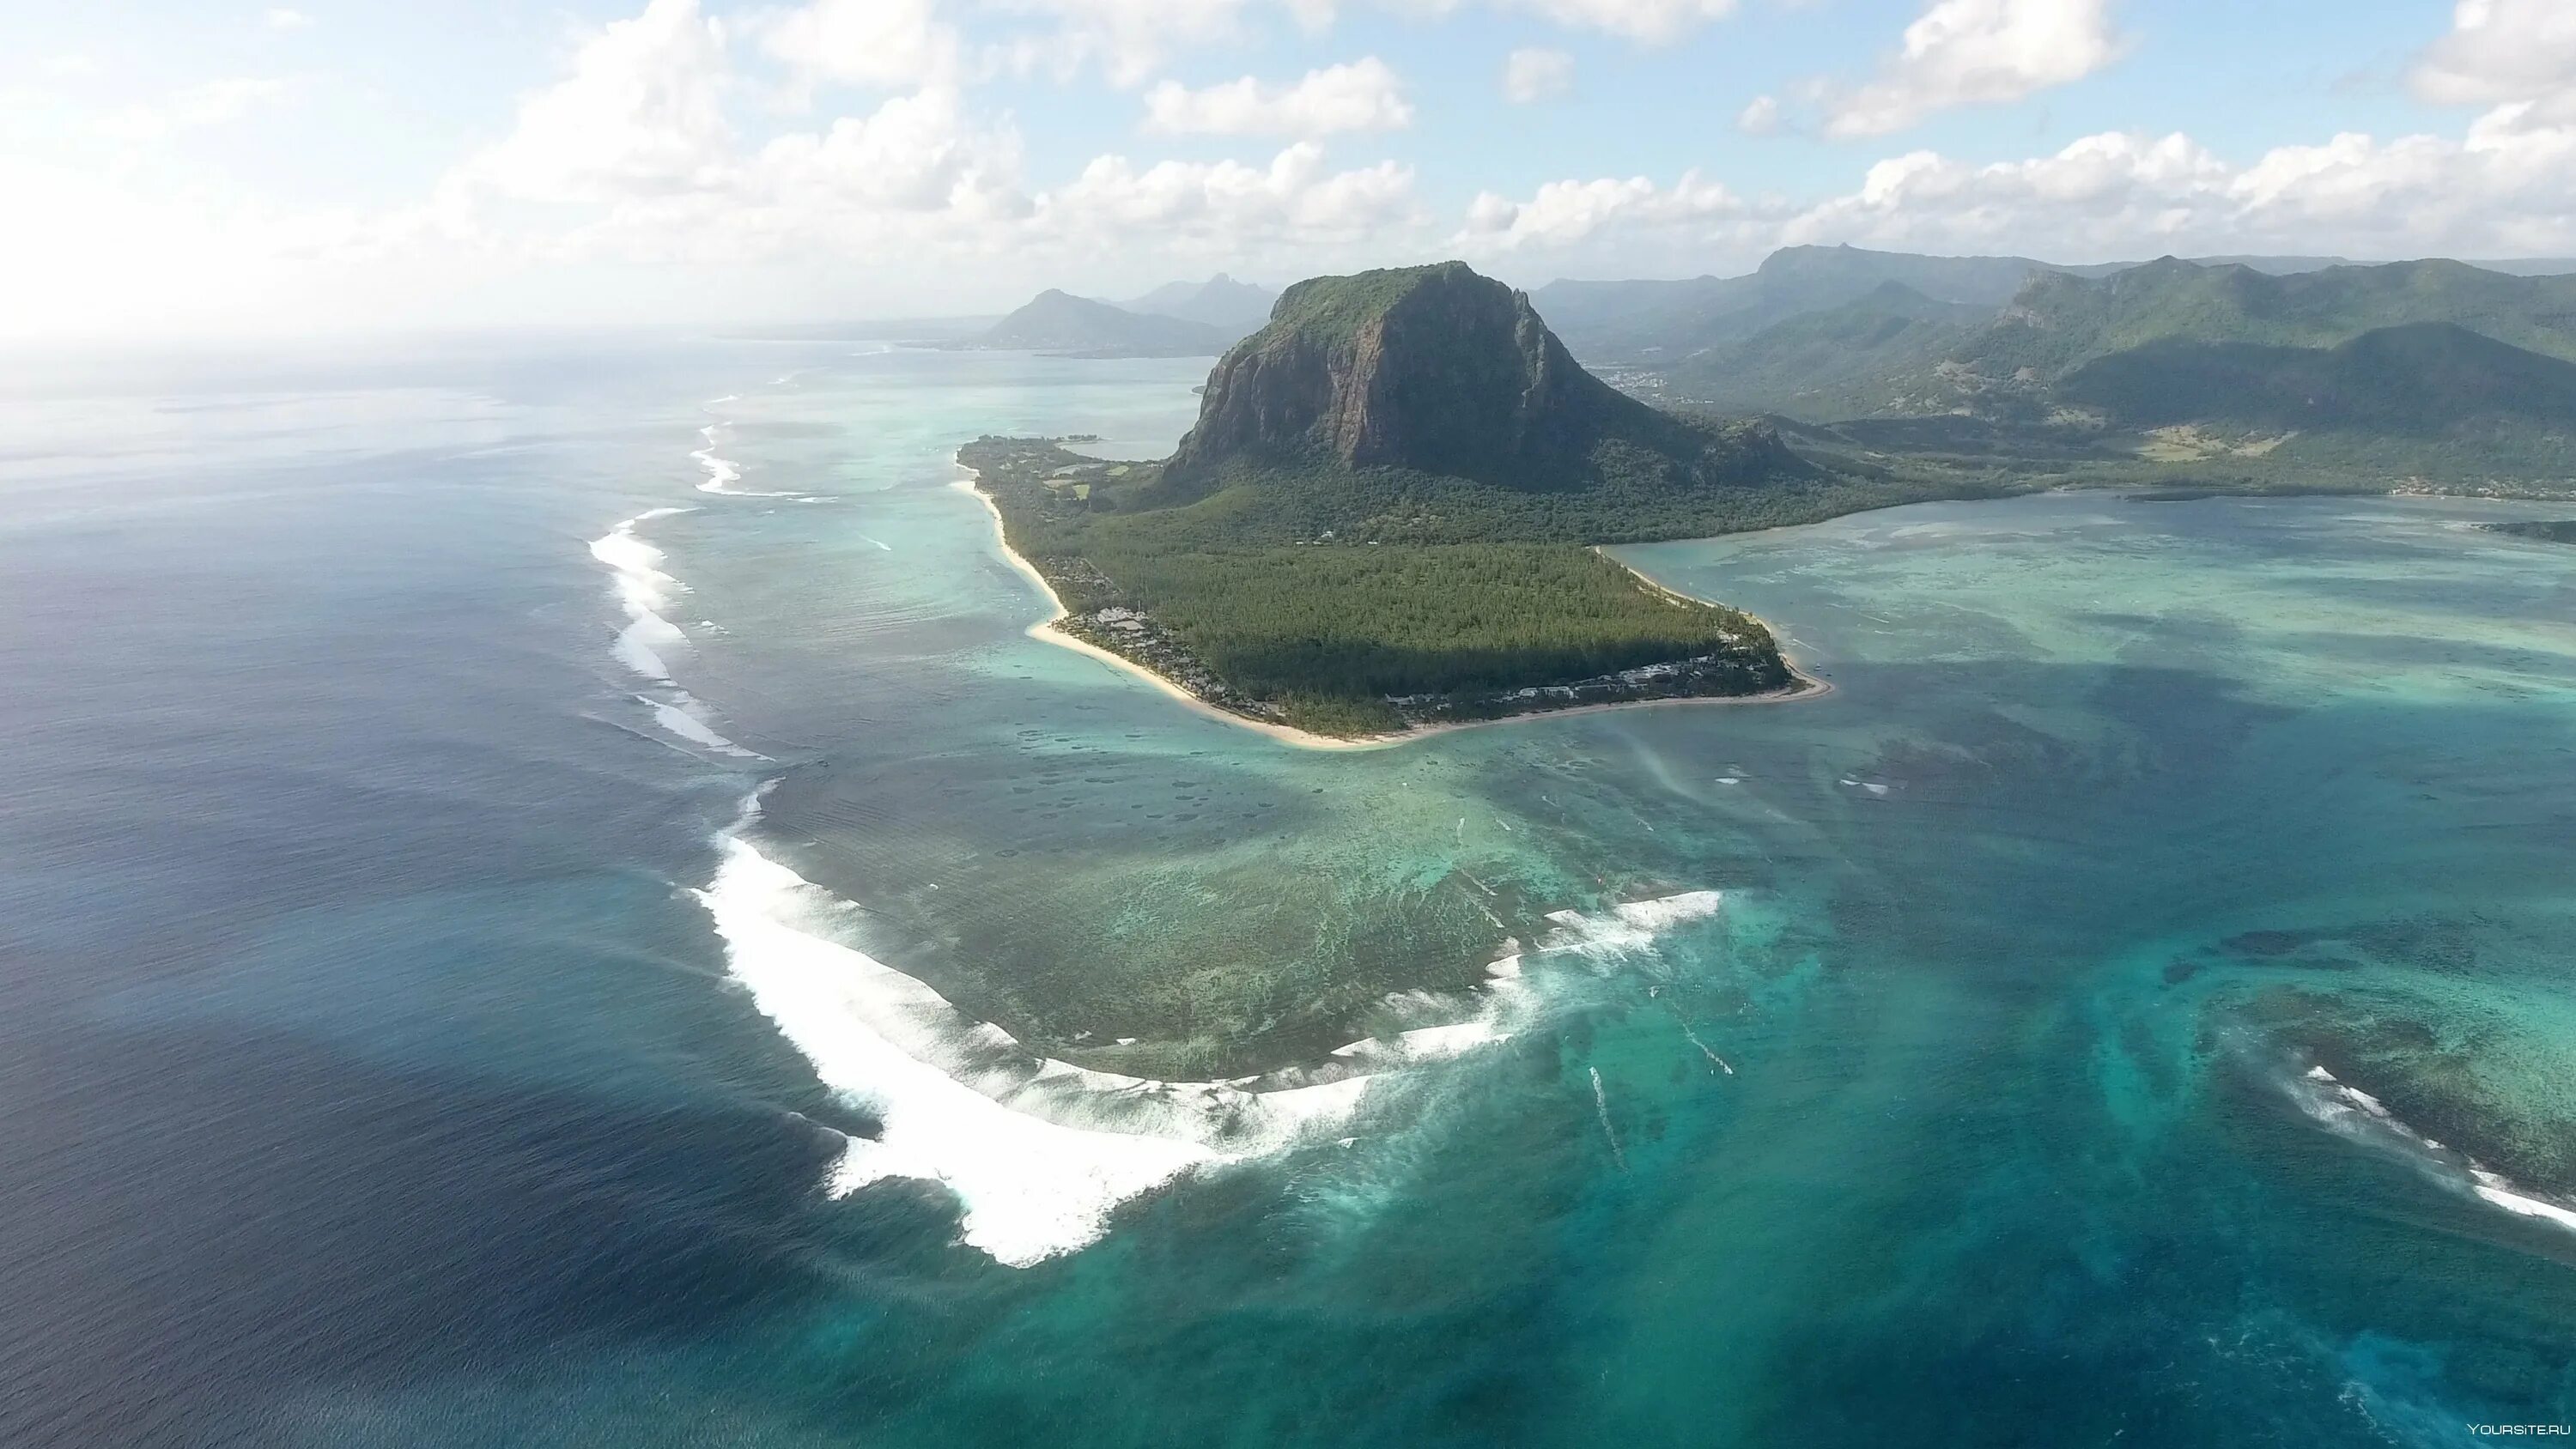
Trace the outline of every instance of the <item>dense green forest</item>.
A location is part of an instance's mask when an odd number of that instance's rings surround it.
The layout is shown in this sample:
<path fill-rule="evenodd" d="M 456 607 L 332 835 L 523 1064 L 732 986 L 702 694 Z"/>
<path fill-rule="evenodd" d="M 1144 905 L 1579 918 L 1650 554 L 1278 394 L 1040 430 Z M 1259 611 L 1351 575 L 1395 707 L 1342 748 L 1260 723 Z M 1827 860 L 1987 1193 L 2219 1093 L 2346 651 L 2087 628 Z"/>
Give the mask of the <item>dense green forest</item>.
<path fill-rule="evenodd" d="M 1470 544 L 1420 548 L 1317 547 L 1199 552 L 1108 553 L 1096 559 L 1138 606 L 1150 610 L 1208 663 L 1263 698 L 1354 693 L 1378 696 L 1501 690 L 1587 678 L 1661 661 L 1759 644 L 1763 626 L 1736 611 L 1647 592 L 1629 570 L 1587 549 L 1546 545 Z"/>
<path fill-rule="evenodd" d="M 1423 721 L 1503 712 L 1502 694 L 1535 687 L 1569 687 L 1654 664 L 1699 660 L 1688 677 L 1622 685 L 1600 683 L 1551 704 L 1675 693 L 1739 693 L 1781 688 L 1792 682 L 1764 625 L 1735 610 L 1670 596 L 1590 548 L 1569 542 L 1510 541 L 1507 524 L 1474 513 L 1456 480 L 1403 479 L 1427 492 L 1374 492 L 1349 477 L 1318 471 L 1348 486 L 1325 516 L 1411 520 L 1388 539 L 1285 521 L 1259 503 L 1302 486 L 1228 489 L 1183 508 L 1137 508 L 1159 484 L 1154 465 L 1111 465 L 1035 440 L 985 438 L 960 451 L 999 510 L 1011 545 L 1045 573 L 1067 607 L 1069 631 L 1146 663 L 1221 704 L 1328 734 L 1369 734 Z"/>

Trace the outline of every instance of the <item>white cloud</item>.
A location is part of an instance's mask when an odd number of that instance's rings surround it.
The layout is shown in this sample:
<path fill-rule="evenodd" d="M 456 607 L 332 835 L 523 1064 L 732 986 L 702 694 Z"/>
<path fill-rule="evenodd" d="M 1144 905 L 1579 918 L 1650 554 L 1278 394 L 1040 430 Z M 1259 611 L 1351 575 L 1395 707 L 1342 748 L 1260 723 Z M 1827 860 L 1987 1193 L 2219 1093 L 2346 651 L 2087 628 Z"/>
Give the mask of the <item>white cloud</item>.
<path fill-rule="evenodd" d="M 41 64 L 42 71 L 48 76 L 61 79 L 83 79 L 99 75 L 103 69 L 93 57 L 80 53 L 63 53 L 47 57 Z"/>
<path fill-rule="evenodd" d="M 1838 98 L 1830 109 L 1825 130 L 1832 136 L 1874 136 L 1906 129 L 1937 112 L 1968 105 L 2010 102 L 2088 76 L 2116 61 L 2124 46 L 2112 27 L 2107 0 L 1937 0 L 1905 30 L 1900 52 L 1885 63 L 1878 78 Z"/>
<path fill-rule="evenodd" d="M 1505 62 L 1502 85 L 1505 98 L 1515 104 L 1532 104 L 1562 97 L 1572 92 L 1575 75 L 1575 59 L 1569 54 L 1560 50 L 1526 47 L 1511 51 Z"/>
<path fill-rule="evenodd" d="M 535 201 L 582 202 L 701 188 L 721 177 L 733 142 L 722 100 L 730 78 L 721 27 L 699 14 L 696 0 L 652 0 L 640 15 L 608 24 L 578 49 L 567 78 L 522 100 L 511 135 L 467 160 L 449 183 Z"/>
<path fill-rule="evenodd" d="M 1310 138 L 1339 133 L 1401 129 L 1411 123 L 1414 113 L 1393 70 L 1374 56 L 1312 72 L 1290 87 L 1268 86 L 1251 77 L 1195 90 L 1167 80 L 1146 93 L 1146 130 L 1159 134 L 1262 135 Z"/>
<path fill-rule="evenodd" d="M 740 190 L 756 205 L 795 210 L 851 208 L 924 212 L 958 209 L 982 218 L 1012 213 L 1026 206 L 1017 191 L 1020 158 L 1017 139 L 1006 131 L 979 128 L 970 121 L 955 90 L 936 88 L 917 95 L 891 98 L 869 117 L 840 117 L 822 133 L 797 133 L 774 138 L 750 161 Z"/>
<path fill-rule="evenodd" d="M 265 11 L 262 18 L 264 25 L 269 29 L 283 31 L 307 29 L 314 24 L 312 17 L 302 11 L 286 7 L 273 7 Z"/>
<path fill-rule="evenodd" d="M 157 141 L 181 132 L 224 125 L 241 119 L 259 108 L 281 102 L 290 91 L 286 82 L 275 78 L 233 77 L 206 82 L 175 92 L 158 104 L 129 107 L 102 120 L 100 130 L 113 139 L 135 143 Z"/>
<path fill-rule="evenodd" d="M 1099 64 L 1113 83 L 1126 88 L 1142 84 L 1175 55 L 1201 46 L 1242 40 L 1247 34 L 1246 12 L 1254 8 L 1255 0 L 990 0 L 996 10 L 1052 18 L 1055 32 L 1005 46 L 1000 63 L 1021 73 L 1046 69 L 1064 77 L 1085 64 Z M 1293 7 L 1308 24 L 1329 23 L 1328 8 Z"/>
<path fill-rule="evenodd" d="M 2454 8 L 2453 30 L 2422 54 L 2409 79 L 2420 97 L 2441 104 L 2485 104 L 2538 100 L 2555 117 L 2576 116 L 2576 7 L 2559 0 L 2459 0 Z"/>
<path fill-rule="evenodd" d="M 1339 245 L 1418 220 L 1411 170 L 1389 163 L 1336 171 L 1311 139 L 1289 147 L 1262 166 L 1235 161 L 1139 163 L 1104 155 L 1052 190 L 1028 186 L 1019 138 L 1008 124 L 977 119 L 961 86 L 943 78 L 886 99 L 871 111 L 747 144 L 726 121 L 724 99 L 747 84 L 735 71 L 726 32 L 686 0 L 653 0 L 642 15 L 602 28 L 577 49 L 565 79 L 523 100 L 513 132 L 454 170 L 414 230 L 555 263 L 621 262 L 739 268 L 787 259 L 881 258 L 887 266 L 956 269 L 969 258 L 1016 269 L 1096 266 L 1105 254 L 1182 247 L 1229 259 L 1294 247 Z M 1312 133 L 1400 123 L 1409 116 L 1391 72 L 1375 59 L 1318 72 L 1293 87 L 1223 86 L 1154 102 L 1176 129 Z M 759 53 L 779 59 L 780 36 L 828 40 L 825 6 L 812 6 L 816 28 L 791 31 L 775 16 L 755 28 Z M 788 61 L 829 57 L 827 47 L 792 47 Z"/>
<path fill-rule="evenodd" d="M 1391 162 L 1340 172 L 1328 171 L 1321 146 L 1302 141 L 1280 152 L 1265 169 L 1230 161 L 1211 163 L 1164 161 L 1139 171 L 1125 156 L 1103 156 L 1092 161 L 1075 180 L 1040 197 L 1036 229 L 1044 234 L 1100 234 L 1117 241 L 1172 232 L 1246 247 L 1297 239 L 1327 241 L 1359 237 L 1411 217 L 1416 209 L 1413 171 Z"/>
<path fill-rule="evenodd" d="M 2044 156 L 1981 165 L 1921 150 L 1874 162 L 1850 190 L 1808 204 L 1745 200 L 1692 175 L 1667 188 L 1642 178 L 1557 181 L 1537 188 L 1525 202 L 1487 193 L 1471 204 L 1457 242 L 1474 254 L 1534 252 L 1582 256 L 1697 258 L 1683 265 L 1743 264 L 1780 245 L 1835 242 L 1947 253 L 2005 252 L 2072 261 L 2231 251 L 2335 252 L 2359 256 L 2563 254 L 2576 248 L 2576 123 L 2549 121 L 2528 103 L 2513 103 L 2480 116 L 2461 138 L 2343 134 L 2320 144 L 2277 147 L 2244 166 L 2232 165 L 2184 134 L 2099 133 Z"/>
<path fill-rule="evenodd" d="M 1737 0 L 1494 0 L 1499 6 L 1528 12 L 1570 28 L 1593 29 L 1649 43 L 1664 43 L 1678 39 L 1700 24 L 1727 17 L 1737 9 Z"/>
<path fill-rule="evenodd" d="M 1486 252 L 1569 247 L 1606 229 L 1651 230 L 1739 219 L 1754 213 L 1752 206 L 1722 185 L 1688 172 L 1671 189 L 1661 188 L 1645 177 L 1552 182 L 1541 185 L 1527 202 L 1515 202 L 1491 192 L 1481 193 L 1471 205 L 1461 243 Z"/>
<path fill-rule="evenodd" d="M 802 87 L 821 82 L 908 89 L 951 77 L 957 65 L 958 39 L 952 28 L 937 21 L 931 0 L 816 0 L 800 8 L 757 15 L 751 23 L 765 53 L 786 67 Z"/>
<path fill-rule="evenodd" d="M 1736 123 L 1737 129 L 1746 134 L 1759 136 L 1777 134 L 1782 124 L 1781 108 L 1777 98 L 1763 94 L 1747 104 L 1739 114 Z"/>
<path fill-rule="evenodd" d="M 576 42 L 559 72 L 415 204 L 387 209 L 266 207 L 215 166 L 168 177 L 116 173 L 85 153 L 0 155 L 0 183 L 50 224 L 0 233 L 0 273 L 82 279 L 0 321 L 9 331 L 119 324 L 160 330 L 223 307 L 285 327 L 306 320 L 575 315 L 549 286 L 582 292 L 595 314 L 991 305 L 1021 287 L 1130 284 L 1141 271 L 1237 270 L 1284 276 L 1457 252 L 1535 273 L 1674 274 L 1746 266 L 1779 244 L 1822 240 L 1937 252 L 2017 252 L 2074 261 L 2222 250 L 2490 256 L 2576 253 L 2576 115 L 2560 109 L 2576 65 L 2555 8 L 2518 0 L 2471 0 L 2414 71 L 2418 96 L 2480 109 L 2440 135 L 2341 135 L 2225 158 L 2185 134 L 2106 132 L 2039 156 L 1991 161 L 1924 150 L 1854 160 L 1847 174 L 1792 197 L 1742 195 L 1710 175 L 1583 177 L 1476 192 L 1496 172 L 1442 171 L 1441 184 L 1475 196 L 1462 218 L 1429 218 L 1412 167 L 1325 151 L 1318 136 L 1394 125 L 1411 112 L 1397 78 L 1374 58 L 1283 82 L 1154 87 L 1142 96 L 1151 129 L 1277 137 L 1296 143 L 1238 160 L 1107 154 L 1035 177 L 1006 105 L 1040 107 L 1051 89 L 988 87 L 947 23 L 970 4 L 1034 37 L 1090 36 L 1075 63 L 1087 73 L 1299 18 L 1267 0 L 809 0 L 718 24 L 696 0 L 629 0 L 641 10 Z M 1959 59 L 1973 25 L 1910 45 L 1877 82 L 1882 113 L 1994 90 L 1997 68 L 2027 82 L 2045 66 Z M 138 139 L 224 124 L 293 95 L 281 82 L 243 77 L 196 86 L 110 122 Z M 1648 37 L 1667 15 L 1692 23 L 1724 6 L 1524 0 L 1445 0 L 1450 9 L 1515 10 Z M 1868 94 L 1790 86 L 1745 108 L 1743 129 L 1822 123 Z M 850 85 L 884 92 L 807 120 L 761 105 L 781 80 L 810 99 L 841 100 Z M 2008 16 L 2008 0 L 1945 0 L 1928 14 Z M 2102 42 L 2087 55 L 2117 50 L 2106 21 L 2078 30 Z M 1458 163 L 1513 170 L 1490 146 Z M 2103 17 L 2101 5 L 2078 0 L 2060 10 Z"/>

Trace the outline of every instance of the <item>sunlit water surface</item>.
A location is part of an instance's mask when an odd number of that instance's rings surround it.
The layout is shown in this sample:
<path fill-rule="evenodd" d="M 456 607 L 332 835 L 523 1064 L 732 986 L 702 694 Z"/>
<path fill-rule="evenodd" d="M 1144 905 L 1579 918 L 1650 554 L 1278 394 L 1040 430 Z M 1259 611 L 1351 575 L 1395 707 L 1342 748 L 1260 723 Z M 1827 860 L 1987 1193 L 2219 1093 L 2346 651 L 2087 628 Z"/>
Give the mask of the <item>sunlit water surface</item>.
<path fill-rule="evenodd" d="M 1138 682 L 1022 635 L 1044 612 L 948 463 L 979 432 L 1096 432 L 1110 456 L 1152 456 L 1187 427 L 1199 365 L 673 340 L 24 380 L 0 417 L 0 666 L 11 777 L 0 847 L 0 1438 L 17 1445 L 2404 1445 L 2484 1442 L 2473 1426 L 2576 1421 L 2576 553 L 2468 527 L 2546 510 L 2434 500 L 2132 502 L 2096 493 L 1909 508 L 1774 534 L 1622 550 L 1654 577 L 1764 614 L 1835 693 L 1790 707 L 1659 707 L 1467 731 L 1378 753 L 1304 753 L 1184 711 Z M 1236 1086 L 1145 1083 L 1282 1067 Z"/>

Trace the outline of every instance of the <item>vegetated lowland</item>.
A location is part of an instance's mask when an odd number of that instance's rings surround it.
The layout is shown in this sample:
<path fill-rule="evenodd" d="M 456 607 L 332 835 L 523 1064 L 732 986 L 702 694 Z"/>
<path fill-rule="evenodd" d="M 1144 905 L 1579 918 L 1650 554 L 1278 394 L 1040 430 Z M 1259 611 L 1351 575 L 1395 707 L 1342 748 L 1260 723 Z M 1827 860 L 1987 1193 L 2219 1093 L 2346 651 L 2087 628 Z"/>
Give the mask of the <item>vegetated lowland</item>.
<path fill-rule="evenodd" d="M 2441 259 L 2365 266 L 2289 257 L 2199 264 L 2171 258 L 2129 267 L 2058 268 L 2018 258 L 1927 258 L 1829 247 L 1779 252 L 1751 277 L 1672 285 L 1647 314 L 1619 311 L 1620 284 L 1593 284 L 1567 295 L 1589 311 L 1577 345 L 1630 387 L 1678 406 L 1777 415 L 1801 450 L 1827 466 L 1865 462 L 1966 480 L 2204 486 L 2234 490 L 2442 491 L 2540 497 L 2576 494 L 2576 275 L 2516 274 Z M 1891 430 L 1899 418 L 1934 426 Z"/>
<path fill-rule="evenodd" d="M 1151 666 L 1224 707 L 1326 733 L 1350 734 L 1584 703 L 1777 691 L 1794 682 L 1767 629 L 1741 612 L 1667 594 L 1592 550 L 1592 544 L 1693 536 L 1811 520 L 1944 492 L 1885 470 L 1831 471 L 1807 462 L 1761 421 L 1715 422 L 1660 413 L 1585 373 L 1519 294 L 1453 263 L 1302 282 L 1282 296 L 1268 325 L 1223 357 L 1207 385 L 1197 426 L 1160 464 L 1103 464 L 1033 440 L 982 439 L 961 452 L 1001 511 L 1011 543 L 1051 580 L 1070 613 L 1062 628 Z"/>

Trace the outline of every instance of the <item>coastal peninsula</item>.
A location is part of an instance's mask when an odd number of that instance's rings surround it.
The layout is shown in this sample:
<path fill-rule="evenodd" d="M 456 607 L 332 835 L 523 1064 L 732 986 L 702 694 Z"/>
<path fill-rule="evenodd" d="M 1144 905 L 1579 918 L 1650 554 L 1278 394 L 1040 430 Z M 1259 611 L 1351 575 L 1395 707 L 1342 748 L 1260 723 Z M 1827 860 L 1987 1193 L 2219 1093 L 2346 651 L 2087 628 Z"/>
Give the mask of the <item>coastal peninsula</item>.
<path fill-rule="evenodd" d="M 1819 507 L 1847 483 L 1810 466 L 1761 424 L 1714 425 L 1659 412 L 1612 390 L 1576 365 L 1519 294 L 1454 263 L 1301 283 L 1283 295 L 1268 326 L 1227 353 L 1206 386 L 1198 424 L 1167 461 L 1117 462 L 1085 457 L 1049 440 L 984 437 L 960 450 L 1014 557 L 1058 602 L 1044 635 L 1142 670 L 1189 700 L 1304 744 L 1367 743 L 1532 713 L 1684 699 L 1795 699 L 1823 691 L 1791 667 L 1759 619 L 1653 585 L 1593 545 L 1724 532 Z"/>

